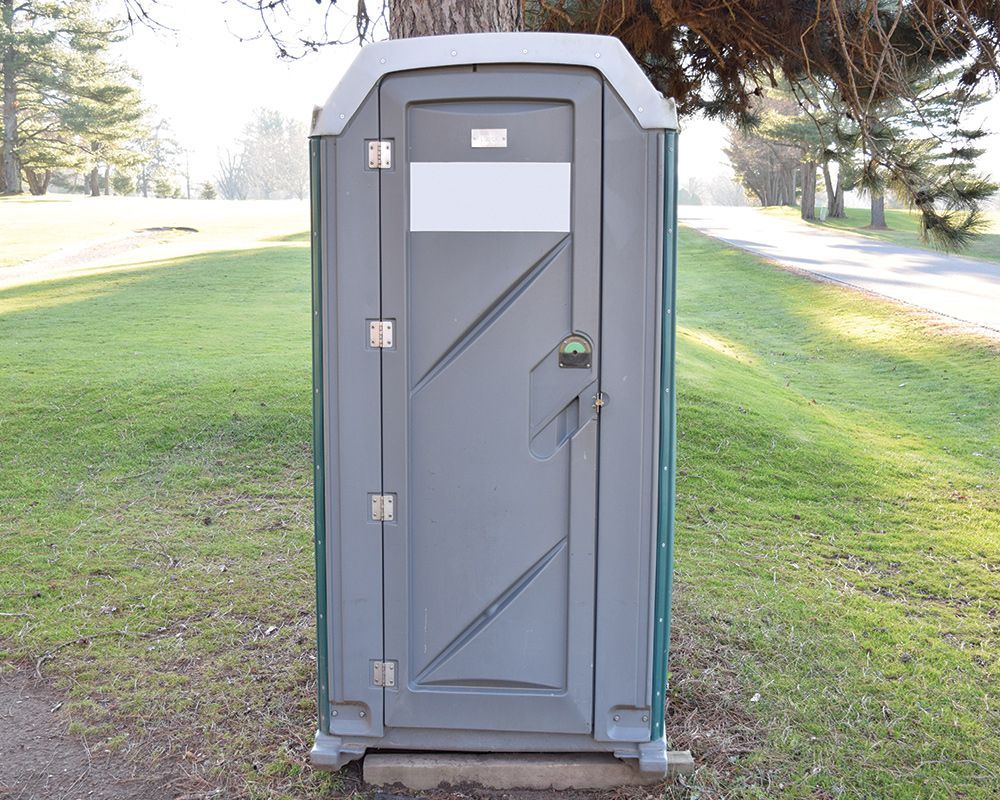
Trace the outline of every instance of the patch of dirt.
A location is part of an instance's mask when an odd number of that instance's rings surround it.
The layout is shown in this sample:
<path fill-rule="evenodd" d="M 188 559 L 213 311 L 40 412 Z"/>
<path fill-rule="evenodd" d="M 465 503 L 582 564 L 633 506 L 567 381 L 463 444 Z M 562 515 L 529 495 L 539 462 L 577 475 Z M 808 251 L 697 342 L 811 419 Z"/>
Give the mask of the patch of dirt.
<path fill-rule="evenodd" d="M 138 230 L 126 235 L 113 237 L 80 245 L 67 247 L 30 261 L 22 262 L 0 270 L 0 289 L 71 275 L 82 267 L 129 252 L 151 242 L 169 241 L 169 237 L 179 234 L 197 233 L 197 229 L 186 227 L 155 227 Z"/>
<path fill-rule="evenodd" d="M 122 763 L 121 756 L 107 751 L 94 752 L 84 740 L 68 734 L 66 721 L 60 713 L 61 701 L 41 683 L 23 674 L 0 677 L 0 797 L 4 800 L 161 800 L 176 800 L 181 797 L 193 799 L 204 795 L 191 792 L 189 778 L 166 769 L 144 770 L 140 765 Z"/>
<path fill-rule="evenodd" d="M 900 562 L 890 561 L 884 565 L 851 553 L 841 552 L 837 552 L 830 554 L 823 554 L 823 558 L 838 564 L 861 575 L 875 575 L 883 577 L 898 575 L 902 566 Z"/>
<path fill-rule="evenodd" d="M 749 709 L 751 690 L 743 684 L 732 665 L 739 663 L 741 654 L 736 643 L 729 641 L 685 604 L 683 588 L 675 585 L 670 650 L 670 687 L 666 712 L 666 734 L 672 750 L 691 750 L 697 769 L 708 768 L 717 781 L 733 774 L 742 758 L 763 748 L 766 736 L 758 717 Z M 716 796 L 710 787 L 699 786 L 699 794 L 704 800 Z M 699 782 L 697 772 L 693 780 L 682 778 L 681 785 L 693 786 Z"/>

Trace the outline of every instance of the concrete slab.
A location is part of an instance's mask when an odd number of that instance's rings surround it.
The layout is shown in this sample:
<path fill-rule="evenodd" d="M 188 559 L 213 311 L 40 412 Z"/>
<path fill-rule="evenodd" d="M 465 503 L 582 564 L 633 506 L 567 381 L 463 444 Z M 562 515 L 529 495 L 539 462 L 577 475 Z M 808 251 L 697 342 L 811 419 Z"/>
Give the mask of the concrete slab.
<path fill-rule="evenodd" d="M 634 764 L 614 758 L 611 754 L 493 754 L 439 753 L 370 753 L 365 758 L 363 768 L 364 781 L 370 785 L 383 786 L 400 785 L 412 790 L 430 790 L 445 784 L 453 786 L 468 784 L 494 789 L 517 789 L 540 790 L 584 789 L 607 790 L 626 785 L 648 785 L 663 782 L 663 776 L 639 772 Z M 691 754 L 685 750 L 668 753 L 668 773 L 691 772 L 694 766 Z"/>

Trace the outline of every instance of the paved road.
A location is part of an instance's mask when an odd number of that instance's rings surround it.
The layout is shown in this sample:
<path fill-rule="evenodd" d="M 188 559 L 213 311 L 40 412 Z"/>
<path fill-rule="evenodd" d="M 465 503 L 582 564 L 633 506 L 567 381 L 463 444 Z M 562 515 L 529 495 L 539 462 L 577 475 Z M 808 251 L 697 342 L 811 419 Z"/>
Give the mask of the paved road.
<path fill-rule="evenodd" d="M 752 208 L 729 208 L 705 206 L 679 206 L 679 216 L 683 223 L 704 233 L 783 264 L 857 287 L 961 321 L 986 328 L 1000 335 L 1000 264 L 943 253 L 904 247 L 855 235 L 832 233 L 807 226 L 796 219 L 781 218 Z"/>

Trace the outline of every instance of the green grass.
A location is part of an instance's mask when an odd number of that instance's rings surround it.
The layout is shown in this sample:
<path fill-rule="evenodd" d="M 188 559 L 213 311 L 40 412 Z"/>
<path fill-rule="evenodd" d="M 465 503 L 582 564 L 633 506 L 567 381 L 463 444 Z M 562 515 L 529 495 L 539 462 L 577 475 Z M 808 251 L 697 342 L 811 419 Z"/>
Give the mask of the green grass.
<path fill-rule="evenodd" d="M 822 228 L 853 233 L 903 246 L 926 249 L 936 249 L 932 243 L 921 238 L 919 217 L 917 213 L 904 210 L 886 210 L 887 230 L 871 230 L 868 226 L 870 222 L 870 210 L 863 208 L 847 208 L 845 218 L 829 218 L 823 222 L 813 222 L 807 223 Z M 1000 261 L 1000 212 L 987 212 L 985 216 L 987 224 L 983 231 L 972 239 L 968 247 L 957 254 L 985 260 Z M 799 209 L 787 207 L 768 207 L 767 213 L 799 219 Z"/>
<path fill-rule="evenodd" d="M 735 712 L 748 709 L 760 728 L 759 750 L 741 759 L 734 775 L 739 796 L 773 796 L 777 782 L 792 797 L 993 797 L 1000 782 L 1000 718 L 996 695 L 1000 618 L 1000 369 L 996 347 L 923 327 L 916 317 L 897 306 L 779 271 L 744 254 L 685 231 L 680 286 L 678 583 L 682 589 L 680 624 L 724 656 L 739 689 Z M 672 666 L 680 703 L 687 683 L 702 686 L 685 668 L 684 657 L 705 662 L 696 640 Z"/>
<path fill-rule="evenodd" d="M 709 763 L 693 778 L 702 797 L 992 798 L 1000 778 L 996 682 L 1000 596 L 1000 371 L 994 346 L 927 327 L 902 308 L 779 270 L 685 230 L 680 253 L 678 586 L 669 732 L 677 746 L 690 746 Z M 2 664 L 40 670 L 69 695 L 63 711 L 94 748 L 102 739 L 138 762 L 169 755 L 237 797 L 328 797 L 348 790 L 340 776 L 318 776 L 305 765 L 315 717 L 311 527 L 308 249 L 288 234 L 262 236 L 258 249 L 212 253 L 0 291 L 0 640 Z"/>

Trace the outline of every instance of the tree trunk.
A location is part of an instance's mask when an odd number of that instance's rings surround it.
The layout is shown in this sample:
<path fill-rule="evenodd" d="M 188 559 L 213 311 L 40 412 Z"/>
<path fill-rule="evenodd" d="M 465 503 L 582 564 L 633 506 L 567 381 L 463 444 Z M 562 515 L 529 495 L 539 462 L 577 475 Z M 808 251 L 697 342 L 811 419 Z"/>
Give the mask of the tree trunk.
<path fill-rule="evenodd" d="M 843 183 L 839 175 L 835 185 L 829 168 L 829 162 L 825 161 L 822 166 L 827 196 L 827 218 L 842 218 L 846 217 L 844 209 Z"/>
<path fill-rule="evenodd" d="M 832 205 L 835 192 L 828 161 L 823 161 L 822 166 L 822 170 L 827 198 L 827 204 L 828 208 Z"/>
<path fill-rule="evenodd" d="M 10 42 L 2 54 L 3 78 L 2 101 L 3 141 L 0 150 L 0 191 L 4 194 L 18 194 L 22 192 L 21 177 L 21 170 L 17 148 L 18 123 L 17 118 L 17 83 L 15 73 L 15 60 L 13 28 L 13 0 L 0 0 L 0 20 L 5 37 Z"/>
<path fill-rule="evenodd" d="M 103 192 L 105 196 L 110 196 L 110 174 L 111 168 L 109 164 L 106 163 L 103 178 Z"/>
<path fill-rule="evenodd" d="M 765 191 L 764 206 L 780 205 L 783 204 L 783 197 L 782 188 L 784 179 L 782 174 L 776 170 L 770 173 Z"/>
<path fill-rule="evenodd" d="M 92 197 L 100 197 L 101 193 L 100 188 L 99 171 L 97 166 L 94 166 L 88 175 L 86 184 Z"/>
<path fill-rule="evenodd" d="M 885 211 L 884 194 L 880 192 L 879 193 L 871 192 L 871 217 L 870 228 L 877 230 L 888 230 L 885 217 Z"/>
<path fill-rule="evenodd" d="M 51 178 L 51 171 L 47 170 L 40 174 L 31 168 L 24 167 L 23 172 L 28 184 L 29 190 L 32 195 L 38 196 L 46 194 Z"/>
<path fill-rule="evenodd" d="M 828 213 L 828 217 L 837 218 L 846 218 L 844 202 L 844 193 L 843 182 L 838 180 L 834 196 L 832 201 L 829 206 Z"/>
<path fill-rule="evenodd" d="M 792 169 L 786 169 L 786 180 L 784 192 L 785 196 L 782 205 L 794 207 L 796 204 L 796 170 Z"/>
<path fill-rule="evenodd" d="M 816 184 L 817 184 L 816 178 L 817 166 L 816 162 L 811 160 L 805 160 L 802 166 L 802 185 L 801 208 L 800 214 L 802 219 L 811 220 L 815 219 Z"/>
<path fill-rule="evenodd" d="M 432 35 L 480 32 L 505 32 L 521 30 L 523 24 L 520 0 L 389 0 L 389 32 L 392 39 Z"/>

